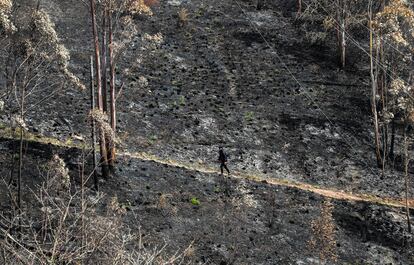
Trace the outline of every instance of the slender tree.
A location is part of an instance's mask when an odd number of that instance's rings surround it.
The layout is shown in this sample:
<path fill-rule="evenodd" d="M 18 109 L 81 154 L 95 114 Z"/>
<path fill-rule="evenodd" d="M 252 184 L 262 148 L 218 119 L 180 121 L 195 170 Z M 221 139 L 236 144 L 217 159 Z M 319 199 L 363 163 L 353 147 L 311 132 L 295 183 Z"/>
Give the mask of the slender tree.
<path fill-rule="evenodd" d="M 97 165 L 96 158 L 96 129 L 95 120 L 91 118 L 91 137 L 92 145 L 91 143 L 92 148 L 93 164 L 93 172 L 94 186 L 96 191 L 100 190 L 99 189 L 99 185 L 98 178 L 96 170 Z M 94 79 L 94 71 L 93 60 L 93 56 L 91 56 L 90 61 L 90 88 L 91 106 L 91 110 L 92 112 L 95 108 L 95 100 Z"/>
<path fill-rule="evenodd" d="M 107 26 L 108 20 L 108 9 L 107 5 L 103 5 L 102 18 L 102 43 L 101 47 L 102 51 L 102 57 L 101 55 L 102 61 L 102 96 L 103 106 L 102 108 L 104 113 L 107 113 L 108 108 L 107 103 L 107 81 L 108 83 L 107 76 L 107 60 L 108 54 L 107 56 L 108 46 L 107 38 L 108 24 Z"/>
<path fill-rule="evenodd" d="M 370 46 L 370 66 L 371 88 L 371 106 L 373 117 L 374 128 L 375 152 L 378 166 L 382 166 L 382 158 L 380 148 L 380 138 L 378 117 L 377 106 L 377 79 L 376 70 L 374 67 L 374 61 L 376 61 L 376 58 L 374 58 L 374 37 L 373 33 L 374 31 L 372 26 L 373 22 L 372 0 L 370 0 L 368 9 L 369 23 L 369 32 L 370 36 L 369 40 Z"/>
<path fill-rule="evenodd" d="M 114 43 L 113 20 L 113 7 L 111 2 L 108 15 L 109 21 L 109 49 L 110 71 L 110 119 L 111 127 L 114 133 L 116 132 L 116 100 L 115 96 L 116 92 L 115 82 L 116 78 L 115 73 L 115 68 L 114 47 Z M 116 152 L 115 145 L 116 144 L 112 143 L 108 157 L 110 164 L 111 169 L 113 170 L 116 157 Z"/>
<path fill-rule="evenodd" d="M 356 25 L 361 23 L 362 20 L 366 20 L 366 9 L 361 10 L 361 4 L 356 0 L 310 0 L 305 2 L 299 1 L 303 4 L 306 3 L 306 7 L 303 11 L 307 20 L 312 24 L 316 21 L 320 21 L 325 31 L 333 30 L 336 36 L 339 64 L 343 69 L 347 64 L 347 51 L 348 39 L 350 34 L 350 29 Z"/>
<path fill-rule="evenodd" d="M 410 211 L 409 206 L 409 176 L 408 169 L 410 160 L 408 150 L 407 131 L 407 119 L 405 119 L 404 126 L 404 134 L 403 132 L 404 140 L 404 162 L 405 182 L 405 195 L 406 215 L 408 231 L 410 234 L 411 232 Z"/>
<path fill-rule="evenodd" d="M 414 20 L 414 13 L 404 1 L 396 0 L 387 2 L 382 0 L 378 7 L 377 3 L 378 12 L 374 15 L 372 9 L 374 2 L 370 0 L 371 9 L 370 14 L 370 34 L 376 35 L 375 40 L 372 44 L 374 47 L 371 51 L 371 57 L 374 62 L 375 74 L 373 78 L 371 75 L 372 83 L 376 83 L 377 97 L 377 106 L 380 106 L 380 110 L 377 109 L 379 126 L 379 133 L 375 133 L 376 140 L 380 138 L 377 134 L 381 134 L 382 142 L 377 144 L 376 152 L 378 153 L 378 149 L 382 149 L 382 168 L 384 173 L 385 166 L 389 158 L 393 159 L 395 142 L 396 124 L 398 117 L 404 117 L 406 111 L 410 111 L 411 105 L 413 104 L 411 92 L 409 88 L 411 81 L 404 81 L 411 76 L 412 65 L 407 58 L 413 56 L 414 40 L 409 33 L 412 29 Z M 389 137 L 389 124 L 391 124 L 391 137 Z"/>
<path fill-rule="evenodd" d="M 386 5 L 383 0 L 381 10 L 376 15 L 376 32 L 381 32 L 381 37 L 388 45 L 378 45 L 382 51 L 378 53 L 385 59 L 378 58 L 379 65 L 385 70 L 377 76 L 384 87 L 382 88 L 384 96 L 383 103 L 383 115 L 385 122 L 392 119 L 392 131 L 390 153 L 393 154 L 394 150 L 395 129 L 396 117 L 399 117 L 403 124 L 403 154 L 404 182 L 406 213 L 408 230 L 411 231 L 410 215 L 409 210 L 409 163 L 410 159 L 409 152 L 410 145 L 408 143 L 410 138 L 407 134 L 408 123 L 414 123 L 414 103 L 412 91 L 412 82 L 411 77 L 413 63 L 411 59 L 413 55 L 414 47 L 414 39 L 411 33 L 413 29 L 414 21 L 414 12 L 405 1 L 397 0 L 391 0 Z M 390 79 L 389 83 L 385 80 Z"/>
<path fill-rule="evenodd" d="M 116 146 L 114 140 L 116 137 L 116 128 L 117 124 L 116 119 L 116 68 L 117 63 L 127 45 L 128 41 L 135 32 L 135 29 L 129 27 L 133 24 L 130 20 L 126 19 L 123 21 L 130 21 L 124 24 L 123 32 L 128 34 L 119 34 L 120 39 L 117 43 L 115 39 L 117 32 L 120 28 L 114 26 L 121 24 L 120 21 L 125 14 L 142 14 L 153 15 L 150 6 L 157 4 L 155 0 L 110 0 L 102 2 L 102 8 L 104 11 L 102 17 L 103 24 L 102 31 L 102 48 L 103 52 L 102 59 L 105 65 L 101 70 L 104 74 L 103 80 L 107 80 L 106 75 L 107 62 L 109 61 L 110 84 L 109 89 L 109 115 L 110 125 L 112 132 L 112 139 L 106 138 L 107 156 L 107 161 L 110 169 L 113 171 L 115 167 L 116 153 Z M 106 97 L 106 83 L 102 93 L 105 95 L 104 100 Z M 106 53 L 108 51 L 108 56 Z"/>
<path fill-rule="evenodd" d="M 337 23 L 338 21 L 337 30 L 338 48 L 339 52 L 340 62 L 342 68 L 345 68 L 346 64 L 346 45 L 347 47 L 346 38 L 347 25 L 348 11 L 348 0 L 336 0 L 338 8 L 336 9 Z"/>
<path fill-rule="evenodd" d="M 102 113 L 104 109 L 104 104 L 102 92 L 102 73 L 100 52 L 98 31 L 97 27 L 96 10 L 96 4 L 95 0 L 90 0 L 90 9 L 92 24 L 93 39 L 95 55 L 96 82 L 97 84 L 97 96 L 98 108 Z M 99 137 L 101 158 L 102 172 L 102 176 L 107 179 L 109 175 L 107 150 L 105 133 L 103 130 L 99 130 Z"/>
<path fill-rule="evenodd" d="M 257 10 L 261 10 L 263 7 L 263 1 L 265 0 L 256 0 L 256 8 Z"/>
<path fill-rule="evenodd" d="M 111 0 L 99 1 L 99 7 L 96 0 L 89 0 L 92 27 L 92 34 L 95 62 L 97 97 L 97 102 L 99 113 L 92 111 L 92 118 L 96 120 L 99 130 L 99 142 L 101 158 L 102 176 L 105 178 L 109 176 L 110 171 L 114 171 L 116 155 L 116 148 L 115 144 L 116 134 L 116 62 L 120 57 L 128 42 L 134 32 L 128 34 L 124 34 L 128 27 L 131 23 L 132 19 L 122 19 L 130 14 L 144 14 L 153 15 L 150 6 L 156 4 L 157 0 Z M 108 114 L 107 101 L 107 83 L 108 61 L 110 77 L 109 96 L 110 105 Z M 97 20 L 102 21 L 102 26 L 98 32 Z M 120 41 L 116 42 L 117 29 L 121 29 L 119 33 Z M 110 126 L 105 125 L 108 121 L 107 114 L 109 117 Z M 101 34 L 101 47 L 98 39 Z M 129 21 L 126 25 L 120 21 Z M 119 28 L 120 23 L 125 27 Z M 96 12 L 99 8 L 103 12 Z"/>

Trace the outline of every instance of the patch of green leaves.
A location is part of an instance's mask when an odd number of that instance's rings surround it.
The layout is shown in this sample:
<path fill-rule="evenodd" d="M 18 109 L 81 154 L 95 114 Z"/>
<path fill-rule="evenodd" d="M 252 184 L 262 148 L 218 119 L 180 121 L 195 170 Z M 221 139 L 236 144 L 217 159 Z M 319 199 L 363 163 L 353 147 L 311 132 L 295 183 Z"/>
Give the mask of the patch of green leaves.
<path fill-rule="evenodd" d="M 254 120 L 255 117 L 254 112 L 250 111 L 246 112 L 244 115 L 244 119 L 246 122 L 250 122 Z"/>
<path fill-rule="evenodd" d="M 194 197 L 190 199 L 190 203 L 195 206 L 200 206 L 201 204 L 200 200 L 198 198 Z"/>

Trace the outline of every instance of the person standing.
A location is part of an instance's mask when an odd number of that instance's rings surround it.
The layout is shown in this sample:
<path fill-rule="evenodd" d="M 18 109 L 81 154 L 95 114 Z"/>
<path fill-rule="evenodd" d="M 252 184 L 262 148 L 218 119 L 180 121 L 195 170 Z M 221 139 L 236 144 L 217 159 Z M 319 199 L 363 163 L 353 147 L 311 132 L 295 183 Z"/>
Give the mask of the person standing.
<path fill-rule="evenodd" d="M 230 172 L 226 164 L 227 162 L 227 156 L 224 151 L 223 148 L 224 147 L 219 147 L 219 155 L 218 160 L 220 163 L 221 176 L 222 174 L 223 176 L 223 169 L 227 169 L 225 170 L 227 171 L 229 175 L 230 173 Z"/>

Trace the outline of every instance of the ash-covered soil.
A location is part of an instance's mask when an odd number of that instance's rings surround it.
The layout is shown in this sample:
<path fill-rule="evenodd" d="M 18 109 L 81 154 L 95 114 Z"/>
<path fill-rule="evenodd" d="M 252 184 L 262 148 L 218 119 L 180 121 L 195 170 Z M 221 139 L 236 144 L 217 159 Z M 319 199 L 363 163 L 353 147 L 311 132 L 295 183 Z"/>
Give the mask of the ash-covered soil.
<path fill-rule="evenodd" d="M 118 134 L 122 144 L 120 151 L 151 153 L 161 158 L 200 164 L 210 168 L 216 166 L 218 146 L 223 145 L 230 156 L 229 170 L 301 182 L 359 193 L 402 198 L 403 178 L 400 172 L 389 168 L 383 176 L 375 165 L 370 112 L 368 76 L 358 49 L 350 47 L 350 66 L 344 70 L 337 69 L 334 43 L 314 47 L 307 43 L 293 16 L 290 2 L 282 0 L 267 4 L 258 12 L 249 1 L 239 1 L 242 11 L 236 1 L 200 0 L 166 0 L 154 9 L 154 17 L 134 16 L 138 29 L 119 64 L 117 87 L 124 86 L 118 101 Z M 167 251 L 174 253 L 194 242 L 193 264 L 318 264 L 318 252 L 307 248 L 312 235 L 311 222 L 319 218 L 324 198 L 304 191 L 261 183 L 239 180 L 134 159 L 120 155 L 115 176 L 101 183 L 102 191 L 109 196 L 117 196 L 121 203 L 131 205 L 124 221 L 142 229 L 144 242 L 150 246 L 168 245 Z M 407 235 L 403 210 L 373 204 L 332 201 L 338 264 L 414 264 L 411 254 L 405 245 L 413 238 Z M 28 123 L 32 132 L 74 142 L 79 135 L 88 141 L 90 133 L 87 117 L 89 109 L 89 92 L 70 89 L 59 92 L 50 100 L 28 113 Z M 79 0 L 44 0 L 41 5 L 52 17 L 62 41 L 71 52 L 73 71 L 88 85 L 89 58 L 92 53 L 91 33 L 87 7 Z M 59 153 L 71 168 L 75 183 L 79 150 L 67 150 L 30 143 L 26 152 L 24 184 L 31 187 L 40 181 L 38 166 L 48 160 L 53 153 Z M 3 142 L 1 146 L 0 171 L 6 180 L 11 166 L 9 154 L 17 147 L 11 142 Z M 179 26 L 177 13 L 182 7 L 188 9 L 189 21 L 183 26 Z M 2 192 L 2 210 L 7 208 L 7 194 Z M 189 202 L 196 197 L 201 203 L 197 207 Z M 17 0 L 22 5 L 34 4 L 29 0 Z M 7 123 L 7 117 L 1 116 L 2 122 Z M 36 94 L 37 99 L 46 95 Z"/>
<path fill-rule="evenodd" d="M 334 39 L 323 46 L 312 46 L 306 40 L 292 13 L 294 5 L 286 1 L 267 2 L 262 10 L 257 11 L 250 1 L 162 1 L 156 6 L 152 17 L 138 15 L 133 18 L 138 28 L 119 63 L 117 85 L 124 88 L 118 100 L 118 133 L 126 152 L 145 151 L 161 157 L 179 161 L 203 163 L 209 166 L 214 165 L 218 146 L 223 144 L 229 154 L 233 170 L 264 175 L 268 177 L 294 180 L 348 191 L 401 198 L 403 189 L 403 176 L 389 165 L 384 175 L 377 169 L 374 154 L 370 112 L 368 76 L 362 52 L 349 45 L 349 67 L 343 71 L 337 68 Z M 80 135 L 89 140 L 87 117 L 89 105 L 89 91 L 77 91 L 69 89 L 59 93 L 51 100 L 29 113 L 29 123 L 34 132 L 67 140 L 73 135 Z M 90 40 L 91 33 L 87 6 L 76 0 L 61 1 L 50 0 L 42 2 L 42 7 L 49 12 L 63 41 L 72 54 L 72 69 L 88 84 L 88 67 L 92 44 Z M 183 26 L 179 25 L 177 13 L 183 8 L 188 9 L 189 21 Z M 20 0 L 25 6 L 32 1 Z M 396 154 L 400 152 L 397 137 Z"/>
<path fill-rule="evenodd" d="M 120 172 L 112 178 L 100 183 L 100 190 L 109 198 L 116 196 L 120 204 L 125 206 L 127 211 L 121 220 L 136 232 L 140 230 L 144 246 L 148 248 L 160 247 L 166 245 L 165 251 L 172 254 L 182 251 L 192 244 L 192 250 L 188 258 L 190 264 L 319 264 L 319 254 L 323 246 L 311 248 L 309 243 L 316 235 L 311 224 L 320 217 L 322 204 L 326 199 L 311 193 L 289 188 L 245 180 L 239 180 L 214 174 L 206 174 L 177 167 L 173 167 L 153 162 L 120 157 Z M 330 261 L 326 264 L 414 264 L 412 249 L 406 244 L 413 244 L 413 237 L 407 234 L 403 209 L 393 208 L 372 204 L 331 200 L 334 231 L 333 240 L 325 243 L 333 245 L 332 251 L 337 254 L 337 262 Z M 51 146 L 29 142 L 25 154 L 24 190 L 35 187 L 42 179 L 39 168 L 56 154 L 63 158 L 71 171 L 73 188 L 79 183 L 79 165 L 81 150 L 73 149 L 62 149 Z M 1 141 L 2 151 L 0 168 L 2 175 L 7 182 L 9 154 L 19 143 L 12 141 Z M 0 185 L 2 193 L 1 209 L 2 213 L 9 208 L 7 195 L 4 184 Z M 25 192 L 23 208 L 30 212 L 32 207 L 31 192 Z M 190 202 L 195 198 L 199 201 L 199 205 Z"/>

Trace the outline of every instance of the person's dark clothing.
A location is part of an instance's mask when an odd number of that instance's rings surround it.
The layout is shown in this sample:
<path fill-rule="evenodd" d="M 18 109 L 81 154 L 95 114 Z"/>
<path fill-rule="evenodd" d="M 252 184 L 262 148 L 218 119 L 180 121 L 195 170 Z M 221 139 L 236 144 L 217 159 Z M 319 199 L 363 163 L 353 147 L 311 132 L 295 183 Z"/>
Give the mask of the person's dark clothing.
<path fill-rule="evenodd" d="M 228 162 L 227 161 L 227 157 L 223 150 L 221 148 L 219 151 L 219 156 L 218 160 L 222 163 Z"/>
<path fill-rule="evenodd" d="M 230 172 L 227 166 L 226 167 L 227 157 L 223 150 L 219 150 L 219 157 L 218 159 L 220 163 L 220 166 L 221 174 L 223 174 L 223 169 L 227 169 L 225 170 L 227 171 L 229 175 L 230 173 Z"/>
<path fill-rule="evenodd" d="M 229 175 L 230 173 L 230 172 L 228 168 L 225 163 L 221 163 L 220 167 L 221 171 L 221 174 L 223 174 L 223 168 L 225 168 Z"/>

